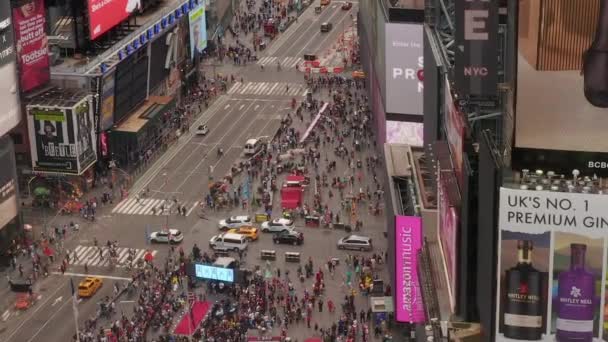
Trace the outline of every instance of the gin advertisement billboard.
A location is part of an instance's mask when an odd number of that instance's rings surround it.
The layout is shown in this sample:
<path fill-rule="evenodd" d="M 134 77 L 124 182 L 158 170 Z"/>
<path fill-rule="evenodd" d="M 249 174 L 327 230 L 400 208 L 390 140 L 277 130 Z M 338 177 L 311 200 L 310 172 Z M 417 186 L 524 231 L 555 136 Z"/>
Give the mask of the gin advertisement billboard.
<path fill-rule="evenodd" d="M 420 217 L 400 216 L 396 216 L 396 231 L 395 244 L 396 261 L 395 266 L 396 284 L 395 288 L 400 290 L 395 292 L 395 304 L 396 320 L 400 322 L 412 322 L 416 323 L 425 321 L 424 307 L 422 299 L 422 295 L 418 275 L 418 253 L 422 246 L 422 223 Z"/>
<path fill-rule="evenodd" d="M 521 190 L 501 188 L 500 193 L 499 219 L 497 315 L 497 330 L 496 341 L 526 340 L 559 341 L 606 341 L 608 337 L 603 327 L 608 323 L 606 315 L 606 268 L 608 241 L 608 195 Z"/>

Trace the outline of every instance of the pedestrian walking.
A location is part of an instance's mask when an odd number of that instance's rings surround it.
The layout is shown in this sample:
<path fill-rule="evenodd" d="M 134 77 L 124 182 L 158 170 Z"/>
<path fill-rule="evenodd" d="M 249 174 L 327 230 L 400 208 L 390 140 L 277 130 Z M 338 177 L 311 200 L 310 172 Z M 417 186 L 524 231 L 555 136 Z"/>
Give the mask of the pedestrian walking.
<path fill-rule="evenodd" d="M 323 312 L 323 300 L 321 299 L 319 299 L 318 304 L 318 308 L 319 312 Z"/>

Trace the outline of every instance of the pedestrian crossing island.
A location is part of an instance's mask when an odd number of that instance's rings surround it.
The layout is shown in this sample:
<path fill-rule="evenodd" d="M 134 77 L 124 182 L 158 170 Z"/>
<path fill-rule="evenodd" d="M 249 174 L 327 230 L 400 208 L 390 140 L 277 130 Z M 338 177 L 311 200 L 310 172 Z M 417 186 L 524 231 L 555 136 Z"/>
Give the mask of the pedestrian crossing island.
<path fill-rule="evenodd" d="M 189 216 L 194 210 L 199 203 L 198 201 L 194 201 L 176 202 L 172 200 L 163 199 L 130 197 L 123 200 L 113 208 L 112 213 L 131 215 L 152 215 L 157 216 L 174 214 L 178 215 L 178 206 L 186 209 L 186 216 Z"/>

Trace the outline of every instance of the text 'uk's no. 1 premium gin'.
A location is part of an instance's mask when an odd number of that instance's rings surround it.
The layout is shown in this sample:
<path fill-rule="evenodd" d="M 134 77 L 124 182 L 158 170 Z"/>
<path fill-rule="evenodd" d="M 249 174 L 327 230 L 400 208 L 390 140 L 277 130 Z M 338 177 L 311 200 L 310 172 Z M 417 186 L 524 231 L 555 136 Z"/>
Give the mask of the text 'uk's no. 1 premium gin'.
<path fill-rule="evenodd" d="M 543 311 L 542 294 L 542 273 L 532 266 L 532 260 L 533 242 L 528 240 L 519 240 L 517 245 L 518 261 L 516 265 L 506 271 L 506 298 L 504 298 L 504 325 L 503 332 L 505 337 L 513 339 L 524 340 L 540 340 L 542 333 L 542 315 Z"/>
<path fill-rule="evenodd" d="M 557 309 L 556 332 L 556 340 L 560 342 L 569 341 L 585 342 L 592 341 L 593 337 L 595 289 L 595 275 L 585 269 L 585 258 L 587 246 L 583 244 L 571 244 L 570 269 L 559 274 L 558 279 L 558 296 L 556 300 Z"/>

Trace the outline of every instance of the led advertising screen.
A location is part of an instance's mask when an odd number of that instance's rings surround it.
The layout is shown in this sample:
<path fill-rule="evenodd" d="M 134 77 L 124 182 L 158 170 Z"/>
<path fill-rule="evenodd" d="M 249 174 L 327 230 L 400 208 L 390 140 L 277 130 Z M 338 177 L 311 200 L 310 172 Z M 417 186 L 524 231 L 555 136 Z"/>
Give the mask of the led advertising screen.
<path fill-rule="evenodd" d="M 113 120 L 115 100 L 115 72 L 113 71 L 104 75 L 102 79 L 101 104 L 100 123 L 101 121 L 101 130 L 106 130 L 112 127 L 114 120 Z"/>
<path fill-rule="evenodd" d="M 88 0 L 89 24 L 90 38 L 93 40 L 100 36 L 130 16 L 134 10 L 141 7 L 141 0 Z"/>
<path fill-rule="evenodd" d="M 189 12 L 189 19 L 191 59 L 195 57 L 195 51 L 198 53 L 202 53 L 207 46 L 206 18 L 206 14 L 204 2 L 201 1 L 199 5 L 196 8 Z"/>
<path fill-rule="evenodd" d="M 444 118 L 445 132 L 450 149 L 450 151 L 459 186 L 462 188 L 464 180 L 463 165 L 464 142 L 465 126 L 463 114 L 456 107 L 451 94 L 451 89 L 449 81 L 446 75 L 445 81 L 444 96 Z"/>
<path fill-rule="evenodd" d="M 455 307 L 455 300 L 457 284 L 458 279 L 457 274 L 458 267 L 457 266 L 458 230 L 459 216 L 457 211 L 450 201 L 448 194 L 448 177 L 451 173 L 453 183 L 454 177 L 454 173 L 442 171 L 438 173 L 439 177 L 438 196 L 438 207 L 439 223 L 437 233 L 446 267 L 447 273 L 447 277 L 449 284 L 449 293 L 450 303 L 453 310 Z"/>
<path fill-rule="evenodd" d="M 397 143 L 406 144 L 411 146 L 422 147 L 424 142 L 423 139 L 423 123 L 398 121 L 386 120 L 386 143 Z"/>
<path fill-rule="evenodd" d="M 94 128 L 94 120 L 93 113 L 89 104 L 88 101 L 84 101 L 71 112 L 74 114 L 77 125 L 76 127 L 77 139 L 78 167 L 79 173 L 83 172 L 96 162 L 97 155 L 96 152 L 96 136 Z"/>
<path fill-rule="evenodd" d="M 10 2 L 6 1 L 0 1 L 0 81 L 0 102 L 2 106 L 2 112 L 0 112 L 0 136 L 2 136 L 20 123 L 21 114 L 19 96 L 14 40 L 13 23 L 11 19 L 11 11 Z"/>
<path fill-rule="evenodd" d="M 13 16 L 15 31 L 16 43 L 20 72 L 20 78 L 21 90 L 26 92 L 46 83 L 50 80 L 50 67 L 48 49 L 48 41 L 45 29 L 46 24 L 45 15 L 44 0 L 29 0 L 21 3 L 21 5 L 13 9 Z"/>
<path fill-rule="evenodd" d="M 385 27 L 385 44 L 386 54 L 385 58 L 386 82 L 385 90 L 386 96 L 386 112 L 399 114 L 422 115 L 423 113 L 424 66 L 423 59 L 423 25 L 417 24 L 387 23 Z"/>
<path fill-rule="evenodd" d="M 514 133 L 513 166 L 519 169 L 544 169 L 569 174 L 575 168 L 585 174 L 608 175 L 608 142 L 605 129 L 608 125 L 608 58 L 606 53 L 608 44 L 604 43 L 608 18 L 608 5 L 603 1 L 580 2 L 581 7 L 561 5 L 557 2 L 541 2 L 530 0 L 521 0 L 519 4 L 517 40 L 518 44 L 516 93 L 513 104 L 515 122 Z"/>
<path fill-rule="evenodd" d="M 527 340 L 560 341 L 599 341 L 608 339 L 605 329 L 608 324 L 607 308 L 605 299 L 607 283 L 606 276 L 608 217 L 608 195 L 521 190 L 501 188 L 499 209 L 498 280 L 497 341 Z"/>
<path fill-rule="evenodd" d="M 199 264 L 195 264 L 195 273 L 196 277 L 204 279 L 221 281 L 224 282 L 234 282 L 234 271 L 233 269 L 218 267 L 211 266 Z"/>
<path fill-rule="evenodd" d="M 17 193 L 16 188 L 17 184 L 16 177 L 16 166 L 14 154 L 14 149 L 10 138 L 5 138 L 0 140 L 0 165 L 3 165 L 0 169 L 0 230 L 8 223 L 16 217 L 18 213 L 17 208 Z"/>
<path fill-rule="evenodd" d="M 395 230 L 396 234 L 395 243 L 395 269 L 396 281 L 395 303 L 396 320 L 400 322 L 412 322 L 416 323 L 425 321 L 424 305 L 418 275 L 418 253 L 422 246 L 422 222 L 420 217 L 402 216 L 396 216 Z"/>

